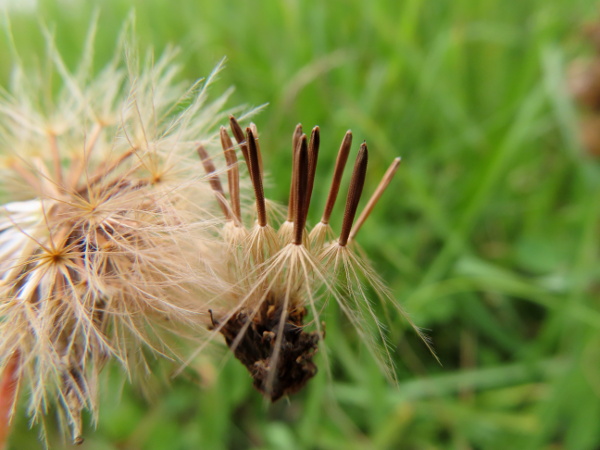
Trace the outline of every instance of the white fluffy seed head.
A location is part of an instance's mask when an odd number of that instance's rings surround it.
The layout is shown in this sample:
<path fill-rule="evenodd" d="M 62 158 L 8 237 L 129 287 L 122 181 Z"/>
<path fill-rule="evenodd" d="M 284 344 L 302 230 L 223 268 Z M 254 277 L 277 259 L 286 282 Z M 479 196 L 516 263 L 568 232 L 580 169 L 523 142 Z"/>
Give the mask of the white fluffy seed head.
<path fill-rule="evenodd" d="M 74 72 L 67 69 L 58 53 L 50 43 L 51 72 L 60 76 L 59 90 L 52 94 L 51 75 L 31 76 L 17 62 L 11 88 L 0 93 L 0 197 L 6 203 L 0 207 L 0 367 L 5 367 L 18 354 L 17 376 L 21 390 L 29 393 L 29 412 L 34 422 L 42 419 L 48 404 L 58 402 L 65 427 L 77 443 L 81 438 L 81 413 L 86 408 L 97 417 L 97 375 L 108 360 L 118 361 L 129 373 L 149 369 L 143 355 L 148 352 L 176 359 L 181 338 L 197 338 L 208 300 L 228 287 L 219 275 L 221 262 L 217 256 L 225 252 L 226 243 L 215 238 L 215 228 L 222 228 L 223 220 L 216 215 L 215 203 L 194 151 L 200 141 L 211 147 L 219 123 L 226 119 L 222 108 L 228 94 L 209 101 L 207 89 L 217 72 L 187 88 L 174 81 L 178 70 L 171 50 L 155 61 L 149 56 L 142 60 L 128 48 L 117 49 L 118 56 L 95 77 L 86 58 Z"/>

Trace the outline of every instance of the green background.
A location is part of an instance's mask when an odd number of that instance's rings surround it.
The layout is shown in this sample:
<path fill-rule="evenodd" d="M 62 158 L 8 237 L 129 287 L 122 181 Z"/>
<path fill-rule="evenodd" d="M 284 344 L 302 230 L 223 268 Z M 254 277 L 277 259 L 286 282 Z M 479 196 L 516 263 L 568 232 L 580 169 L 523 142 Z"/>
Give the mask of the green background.
<path fill-rule="evenodd" d="M 398 317 L 389 322 L 400 384 L 389 385 L 352 331 L 332 307 L 326 313 L 332 377 L 323 369 L 302 393 L 270 406 L 253 389 L 244 368 L 235 360 L 218 357 L 216 367 L 208 359 L 197 362 L 201 377 L 188 370 L 168 387 L 152 383 L 147 401 L 139 390 L 121 384 L 119 371 L 112 372 L 102 396 L 98 429 L 88 428 L 83 449 L 593 449 L 600 448 L 600 348 L 599 275 L 600 161 L 587 155 L 577 142 L 577 111 L 566 93 L 565 76 L 571 60 L 592 53 L 582 34 L 582 25 L 599 16 L 595 2 L 581 0 L 381 1 L 181 1 L 177 2 L 108 0 L 101 2 L 42 2 L 30 10 L 11 8 L 7 12 L 15 42 L 26 62 L 44 58 L 43 23 L 55 31 L 57 46 L 71 68 L 77 63 L 95 10 L 99 13 L 96 58 L 98 70 L 110 57 L 118 33 L 133 7 L 140 48 L 154 47 L 158 55 L 169 43 L 179 47 L 184 79 L 193 80 L 208 73 L 224 55 L 229 60 L 212 92 L 237 87 L 229 106 L 270 104 L 253 119 L 259 127 L 266 168 L 273 174 L 268 196 L 282 202 L 287 200 L 291 134 L 296 123 L 321 126 L 322 148 L 311 221 L 318 221 L 339 143 L 346 129 L 352 128 L 356 142 L 369 141 L 370 163 L 366 189 L 370 193 L 395 155 L 403 156 L 402 168 L 358 238 L 377 270 L 391 287 L 395 297 L 432 336 L 441 367 Z M 11 440 L 13 449 L 39 448 L 37 437 L 21 413 Z M 11 67 L 7 51 L 0 51 L 0 82 L 7 87 Z M 71 447 L 52 435 L 53 448 Z M 8 48 L 5 33 L 1 34 L 0 48 Z"/>

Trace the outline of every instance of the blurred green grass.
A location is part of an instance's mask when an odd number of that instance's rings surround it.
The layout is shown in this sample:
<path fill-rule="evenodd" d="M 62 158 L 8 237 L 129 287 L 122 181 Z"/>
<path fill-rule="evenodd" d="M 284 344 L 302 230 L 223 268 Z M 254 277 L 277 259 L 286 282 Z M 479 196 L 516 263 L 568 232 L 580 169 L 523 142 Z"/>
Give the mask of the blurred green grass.
<path fill-rule="evenodd" d="M 40 22 L 55 29 L 57 45 L 71 66 L 77 62 L 94 10 L 99 12 L 98 67 L 110 57 L 116 36 L 132 7 L 136 10 L 136 29 L 141 47 L 153 46 L 158 54 L 169 43 L 180 47 L 185 76 L 191 80 L 207 74 L 224 55 L 229 60 L 214 91 L 237 87 L 230 104 L 270 105 L 254 119 L 261 131 L 265 163 L 272 175 L 271 198 L 286 200 L 290 137 L 296 123 L 321 126 L 322 144 L 319 178 L 329 180 L 336 151 L 344 132 L 351 126 L 357 143 L 367 138 L 371 154 L 366 190 L 371 193 L 392 158 L 402 154 L 404 165 L 358 239 L 382 276 L 389 282 L 396 298 L 431 335 L 444 367 L 440 367 L 400 319 L 393 317 L 390 326 L 401 385 L 391 387 L 334 309 L 326 316 L 333 380 L 323 370 L 304 392 L 270 407 L 263 402 L 241 365 L 230 359 L 210 383 L 200 386 L 189 374 L 173 380 L 171 388 L 156 386 L 150 404 L 126 384 L 121 391 L 118 373 L 111 374 L 108 392 L 103 400 L 98 430 L 88 430 L 85 449 L 438 449 L 594 449 L 600 447 L 600 356 L 599 268 L 600 162 L 586 155 L 576 142 L 576 112 L 565 92 L 565 68 L 574 57 L 587 53 L 580 31 L 583 24 L 596 16 L 598 3 L 580 0 L 502 2 L 498 0 L 440 2 L 350 1 L 180 2 L 106 0 L 102 2 L 41 2 L 34 11 L 8 10 L 14 39 L 27 61 L 45 54 Z M 14 449 L 38 448 L 35 434 L 20 417 L 11 441 Z M 317 221 L 329 181 L 316 184 L 312 222 Z M 7 52 L 0 52 L 0 81 L 7 86 L 10 70 Z M 0 48 L 7 48 L 6 36 L 1 36 Z"/>

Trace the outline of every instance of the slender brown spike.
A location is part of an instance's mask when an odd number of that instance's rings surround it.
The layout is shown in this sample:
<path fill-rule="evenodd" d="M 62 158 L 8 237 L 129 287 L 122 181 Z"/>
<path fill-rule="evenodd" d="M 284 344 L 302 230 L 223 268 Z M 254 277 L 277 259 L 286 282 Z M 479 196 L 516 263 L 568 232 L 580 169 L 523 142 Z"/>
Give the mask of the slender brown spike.
<path fill-rule="evenodd" d="M 352 134 L 350 130 L 348 130 L 345 135 L 341 144 L 337 157 L 335 165 L 334 173 L 324 212 L 321 221 L 323 224 L 328 224 L 334 206 L 336 201 L 340 186 L 343 173 L 348 157 L 352 142 Z"/>
<path fill-rule="evenodd" d="M 252 131 L 250 127 L 246 128 L 246 133 L 248 145 L 249 169 L 251 176 L 251 180 L 253 184 L 256 200 L 258 224 L 262 227 L 267 226 L 267 218 L 264 193 L 261 174 L 260 172 L 258 148 Z"/>
<path fill-rule="evenodd" d="M 248 146 L 245 137 L 244 133 L 236 118 L 232 115 L 229 116 L 230 127 L 233 135 L 239 145 L 243 155 L 246 163 L 248 167 L 248 171 L 251 172 L 249 168 L 249 163 Z M 252 177 L 252 173 L 250 173 L 250 177 Z"/>
<path fill-rule="evenodd" d="M 356 235 L 370 214 L 383 193 L 391 182 L 401 162 L 401 158 L 397 156 L 387 170 L 378 186 L 369 200 L 367 204 L 359 216 L 350 233 L 349 240 L 353 240 Z"/>
<path fill-rule="evenodd" d="M 228 168 L 228 184 L 231 207 L 237 224 L 241 224 L 240 186 L 239 183 L 239 169 L 237 163 L 237 158 L 233 144 L 229 135 L 225 127 L 220 127 L 220 135 L 221 143 Z"/>
<path fill-rule="evenodd" d="M 293 134 L 292 141 L 292 176 L 290 184 L 290 192 L 288 208 L 288 212 L 287 221 L 292 222 L 295 212 L 295 187 L 296 183 L 295 179 L 296 171 L 295 164 L 296 166 L 296 155 L 298 148 L 298 143 L 302 135 L 302 125 L 298 124 L 295 129 Z"/>
<path fill-rule="evenodd" d="M 294 239 L 293 243 L 301 246 L 303 233 L 306 222 L 306 205 L 308 197 L 307 195 L 309 163 L 308 148 L 306 135 L 302 135 L 298 143 L 298 148 L 296 152 L 296 162 L 295 166 L 296 170 L 295 178 L 296 182 L 294 187 L 295 191 L 294 235 Z"/>
<path fill-rule="evenodd" d="M 346 205 L 343 219 L 342 228 L 338 242 L 340 246 L 344 246 L 347 244 L 352 225 L 361 196 L 364 185 L 368 160 L 368 151 L 366 143 L 362 143 L 356 159 L 352 176 L 350 183 Z"/>
<path fill-rule="evenodd" d="M 215 194 L 218 203 L 226 219 L 230 221 L 231 217 L 230 212 L 227 204 L 221 182 L 216 172 L 216 168 L 204 146 L 201 143 L 197 148 L 197 152 L 205 170 L 208 176 L 208 180 L 211 187 Z"/>
<path fill-rule="evenodd" d="M 320 130 L 318 126 L 315 126 L 312 131 L 308 147 L 308 168 L 307 189 L 306 194 L 305 217 L 307 217 L 314 185 L 320 142 Z"/>
<path fill-rule="evenodd" d="M 292 140 L 292 176 L 290 184 L 290 191 L 288 209 L 287 221 L 292 223 L 295 209 L 295 181 L 296 168 L 295 170 L 296 158 L 296 154 L 298 147 L 298 143 L 302 135 L 302 125 L 298 124 L 295 129 Z"/>
<path fill-rule="evenodd" d="M 299 122 L 295 128 L 293 136 L 292 148 L 295 153 L 296 148 L 297 150 L 298 143 L 303 133 L 302 126 Z"/>
<path fill-rule="evenodd" d="M 252 122 L 251 121 L 250 126 L 250 127 L 253 132 L 255 140 L 258 150 L 259 163 L 259 167 L 261 172 L 261 176 L 262 176 L 263 172 L 262 151 L 261 153 L 260 144 L 260 138 L 256 125 Z"/>
<path fill-rule="evenodd" d="M 230 127 L 236 141 L 240 144 L 245 141 L 246 136 L 244 134 L 243 130 L 239 124 L 239 123 L 236 118 L 232 115 L 229 116 Z"/>

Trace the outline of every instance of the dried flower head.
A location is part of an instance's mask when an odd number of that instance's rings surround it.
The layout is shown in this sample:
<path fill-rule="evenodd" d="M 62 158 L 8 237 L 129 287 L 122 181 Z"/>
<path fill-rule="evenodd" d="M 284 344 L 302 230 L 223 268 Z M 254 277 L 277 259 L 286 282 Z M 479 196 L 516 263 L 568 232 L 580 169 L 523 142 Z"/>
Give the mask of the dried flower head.
<path fill-rule="evenodd" d="M 83 409 L 91 410 L 94 421 L 97 416 L 98 374 L 108 360 L 118 361 L 132 376 L 134 371 L 150 372 L 144 354 L 152 353 L 174 359 L 178 357 L 171 342 L 197 333 L 198 314 L 207 312 L 201 301 L 223 289 L 211 266 L 220 245 L 211 229 L 220 222 L 209 210 L 213 197 L 193 151 L 200 140 L 210 140 L 223 116 L 221 110 L 227 95 L 209 103 L 205 91 L 212 77 L 187 89 L 173 81 L 177 71 L 171 50 L 155 62 L 150 55 L 142 61 L 125 46 L 117 50 L 115 59 L 97 76 L 91 76 L 91 61 L 86 57 L 74 73 L 69 71 L 52 45 L 49 52 L 52 70 L 60 75 L 61 85 L 56 94 L 51 94 L 50 73 L 32 77 L 17 64 L 10 90 L 0 92 L 0 198 L 10 201 L 0 207 L 0 368 L 5 368 L 4 379 L 15 379 L 1 394 L 27 390 L 31 420 L 38 423 L 52 403 L 58 403 L 64 428 L 70 430 L 74 443 L 81 443 L 81 417 Z M 14 414 L 14 401 L 0 413 Z M 92 54 L 90 37 L 85 55 Z"/>
<path fill-rule="evenodd" d="M 229 120 L 236 145 L 223 126 L 218 133 L 215 126 L 225 120 L 223 105 L 227 94 L 209 103 L 205 92 L 213 76 L 186 89 L 173 81 L 177 71 L 170 51 L 155 62 L 150 56 L 142 61 L 123 45 L 115 58 L 98 76 L 92 76 L 91 57 L 86 57 L 74 73 L 68 70 L 51 43 L 49 64 L 62 82 L 54 95 L 48 73 L 31 77 L 17 64 L 11 89 L 0 93 L 0 196 L 6 203 L 0 207 L 0 334 L 0 446 L 7 423 L 1 415 L 13 416 L 18 391 L 27 390 L 29 413 L 33 422 L 41 421 L 50 404 L 58 404 L 62 421 L 75 443 L 81 443 L 82 412 L 87 409 L 96 420 L 99 372 L 108 361 L 118 362 L 131 377 L 139 367 L 149 374 L 146 353 L 176 359 L 180 356 L 173 345 L 183 338 L 206 337 L 205 344 L 221 334 L 234 354 L 249 370 L 256 388 L 273 401 L 300 390 L 317 372 L 314 356 L 326 332 L 319 316 L 325 302 L 333 298 L 392 377 L 393 362 L 384 330 L 366 291 L 365 282 L 379 298 L 405 315 L 354 245 L 354 238 L 401 162 L 397 158 L 359 217 L 355 220 L 366 176 L 368 153 L 366 142 L 360 145 L 346 199 L 341 230 L 337 238 L 329 224 L 351 148 L 352 133 L 345 134 L 338 155 L 333 179 L 321 221 L 308 233 L 307 218 L 315 181 L 321 133 L 316 126 L 308 138 L 297 125 L 292 138 L 293 162 L 287 217 L 277 220 L 281 208 L 266 199 L 259 135 L 253 123 L 244 130 L 232 115 Z M 85 55 L 92 55 L 92 38 L 88 40 Z M 212 151 L 213 140 L 221 143 L 222 151 Z"/>
<path fill-rule="evenodd" d="M 256 126 L 252 123 L 244 132 L 233 115 L 230 119 L 230 128 L 237 142 L 235 147 L 225 127 L 221 127 L 221 142 L 225 158 L 229 195 L 227 200 L 214 163 L 204 150 L 199 153 L 226 221 L 222 229 L 222 238 L 227 248 L 223 276 L 231 286 L 215 303 L 210 315 L 212 333 L 221 333 L 237 358 L 246 366 L 253 378 L 255 387 L 273 401 L 299 390 L 316 374 L 317 369 L 313 358 L 320 342 L 325 337 L 325 330 L 318 317 L 325 301 L 332 297 L 359 332 L 363 340 L 375 350 L 382 367 L 393 377 L 392 360 L 383 328 L 367 295 L 363 281 L 367 282 L 381 299 L 395 306 L 401 314 L 405 315 L 366 261 L 354 250 L 353 239 L 392 178 L 401 161 L 398 157 L 393 163 L 357 221 L 354 223 L 366 175 L 368 152 L 366 142 L 360 146 L 347 195 L 340 234 L 335 238 L 329 222 L 340 188 L 342 175 L 351 147 L 352 135 L 349 131 L 343 139 L 338 155 L 333 179 L 321 221 L 308 233 L 306 224 L 315 178 L 320 141 L 320 130 L 316 126 L 309 137 L 303 134 L 301 126 L 297 126 L 292 136 L 293 165 L 287 219 L 279 224 L 268 215 L 270 205 L 266 200 L 263 185 L 263 165 Z M 246 164 L 254 192 L 255 208 L 244 208 L 240 201 L 239 174 L 236 152 L 238 148 Z"/>

